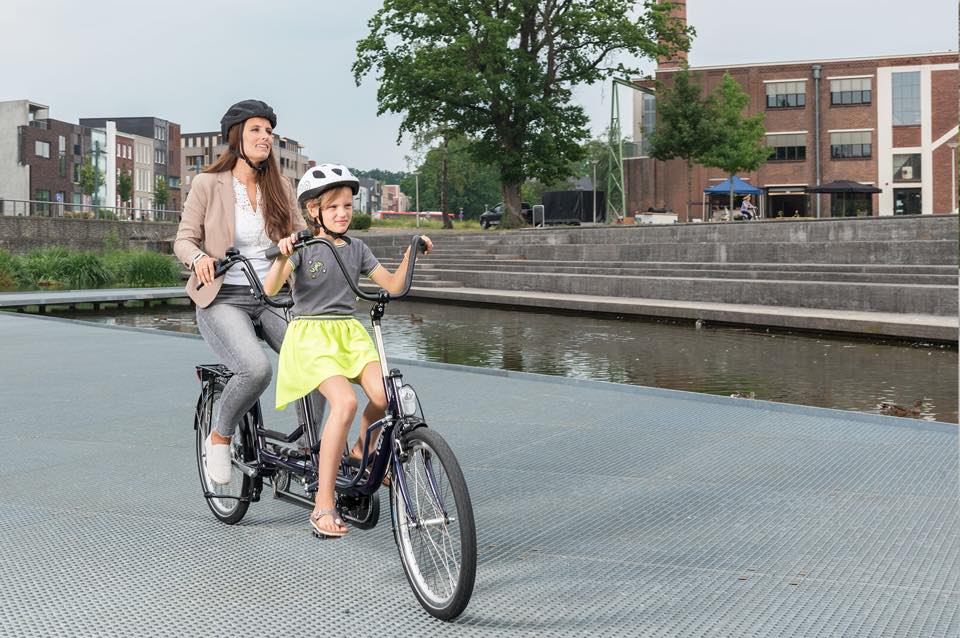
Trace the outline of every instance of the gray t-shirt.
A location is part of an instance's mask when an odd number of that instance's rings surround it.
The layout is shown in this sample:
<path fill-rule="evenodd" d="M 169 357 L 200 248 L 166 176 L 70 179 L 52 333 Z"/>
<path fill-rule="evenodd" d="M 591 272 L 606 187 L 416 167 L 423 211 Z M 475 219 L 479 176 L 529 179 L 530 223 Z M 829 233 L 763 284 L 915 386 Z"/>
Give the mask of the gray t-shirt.
<path fill-rule="evenodd" d="M 355 311 L 357 298 L 346 282 L 343 274 L 329 248 L 321 244 L 313 244 L 300 249 L 289 258 L 294 276 L 293 297 L 295 304 L 293 309 L 296 316 L 334 314 L 349 315 Z M 359 239 L 351 238 L 349 243 L 337 246 L 337 250 L 352 280 L 357 283 L 361 274 L 368 277 L 380 267 L 380 263 L 366 244 Z"/>

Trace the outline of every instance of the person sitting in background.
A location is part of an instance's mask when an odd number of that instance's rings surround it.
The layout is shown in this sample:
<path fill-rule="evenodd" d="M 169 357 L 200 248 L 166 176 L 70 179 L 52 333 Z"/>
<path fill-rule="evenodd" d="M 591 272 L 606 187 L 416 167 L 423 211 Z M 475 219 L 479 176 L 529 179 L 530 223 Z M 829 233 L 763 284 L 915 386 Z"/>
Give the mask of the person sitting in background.
<path fill-rule="evenodd" d="M 751 201 L 751 195 L 747 194 L 743 198 L 740 209 L 740 214 L 742 219 L 751 220 L 755 217 L 756 208 Z"/>

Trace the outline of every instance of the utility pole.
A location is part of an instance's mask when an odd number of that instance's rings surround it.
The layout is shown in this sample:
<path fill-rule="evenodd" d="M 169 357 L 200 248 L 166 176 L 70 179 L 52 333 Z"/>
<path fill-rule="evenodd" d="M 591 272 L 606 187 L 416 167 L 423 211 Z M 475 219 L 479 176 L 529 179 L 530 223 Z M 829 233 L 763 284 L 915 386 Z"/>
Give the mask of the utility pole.
<path fill-rule="evenodd" d="M 592 188 L 592 198 L 593 224 L 595 225 L 597 221 L 597 217 L 596 202 L 597 204 L 596 190 L 597 186 L 596 181 L 596 175 L 597 165 L 599 160 L 593 159 L 591 161 L 593 169 Z"/>
<path fill-rule="evenodd" d="M 415 179 L 415 197 L 416 205 L 415 203 L 416 213 L 416 227 L 419 228 L 420 224 L 420 214 L 419 191 L 419 173 L 414 173 Z"/>

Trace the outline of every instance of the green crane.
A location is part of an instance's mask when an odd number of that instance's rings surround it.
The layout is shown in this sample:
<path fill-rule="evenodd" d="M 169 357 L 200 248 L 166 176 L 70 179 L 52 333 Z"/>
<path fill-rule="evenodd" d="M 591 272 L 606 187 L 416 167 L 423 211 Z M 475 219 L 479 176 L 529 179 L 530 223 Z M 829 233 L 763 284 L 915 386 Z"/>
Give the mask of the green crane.
<path fill-rule="evenodd" d="M 608 191 L 607 197 L 608 205 L 615 218 L 622 219 L 626 210 L 626 200 L 624 184 L 623 153 L 623 138 L 621 132 L 619 106 L 618 85 L 650 95 L 655 95 L 654 91 L 650 88 L 639 86 L 627 80 L 613 77 L 612 84 L 611 118 L 608 143 L 609 150 Z"/>

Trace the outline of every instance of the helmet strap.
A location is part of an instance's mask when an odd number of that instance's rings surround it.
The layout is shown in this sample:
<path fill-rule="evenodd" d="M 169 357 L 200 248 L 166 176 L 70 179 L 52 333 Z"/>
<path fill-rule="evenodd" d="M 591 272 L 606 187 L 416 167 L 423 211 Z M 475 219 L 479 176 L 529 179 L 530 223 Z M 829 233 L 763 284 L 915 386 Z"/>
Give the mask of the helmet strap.
<path fill-rule="evenodd" d="M 332 237 L 336 240 L 343 240 L 349 242 L 349 238 L 346 238 L 347 232 L 340 233 L 334 232 L 327 228 L 324 223 L 322 217 L 322 211 L 320 211 L 317 218 L 312 221 L 315 229 L 322 229 L 324 233 Z"/>
<path fill-rule="evenodd" d="M 256 165 L 249 160 L 246 155 L 243 148 L 243 140 L 242 127 L 241 132 L 239 148 L 239 152 L 240 158 L 244 160 L 251 169 L 260 174 L 264 173 L 266 169 L 266 159 L 258 164 Z"/>

